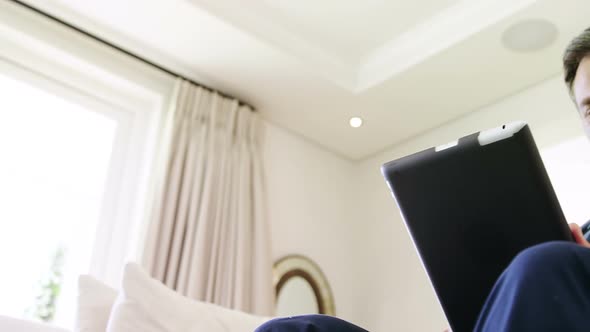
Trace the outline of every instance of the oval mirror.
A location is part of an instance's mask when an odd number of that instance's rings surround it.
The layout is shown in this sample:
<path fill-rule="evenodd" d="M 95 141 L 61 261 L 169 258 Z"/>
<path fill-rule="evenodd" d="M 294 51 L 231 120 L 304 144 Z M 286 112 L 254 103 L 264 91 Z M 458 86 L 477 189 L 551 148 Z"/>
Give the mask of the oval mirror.
<path fill-rule="evenodd" d="M 290 316 L 304 314 L 320 314 L 335 315 L 334 301 L 332 293 L 327 280 L 317 264 L 316 264 L 308 258 L 300 255 L 291 255 L 278 260 L 275 264 L 273 270 L 276 295 L 276 314 L 279 316 Z"/>

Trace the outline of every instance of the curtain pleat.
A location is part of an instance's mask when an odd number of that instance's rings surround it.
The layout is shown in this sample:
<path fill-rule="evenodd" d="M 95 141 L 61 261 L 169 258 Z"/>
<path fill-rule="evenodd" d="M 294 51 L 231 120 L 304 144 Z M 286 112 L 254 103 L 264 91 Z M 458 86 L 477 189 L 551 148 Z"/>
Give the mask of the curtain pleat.
<path fill-rule="evenodd" d="M 157 193 L 143 262 L 154 276 L 168 286 L 189 297 L 256 314 L 269 315 L 273 313 L 274 303 L 269 232 L 265 209 L 264 171 L 262 167 L 262 124 L 256 113 L 247 107 L 239 105 L 238 101 L 225 98 L 184 81 L 180 81 L 171 109 L 175 112 L 172 120 L 168 152 L 164 175 L 164 180 Z"/>

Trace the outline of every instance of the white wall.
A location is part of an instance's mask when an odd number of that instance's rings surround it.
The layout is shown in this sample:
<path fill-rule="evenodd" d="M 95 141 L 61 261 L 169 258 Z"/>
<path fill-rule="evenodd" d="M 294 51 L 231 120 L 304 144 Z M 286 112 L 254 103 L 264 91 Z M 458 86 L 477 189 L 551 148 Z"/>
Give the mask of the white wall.
<path fill-rule="evenodd" d="M 273 256 L 275 260 L 285 255 L 300 254 L 307 256 L 319 264 L 329 281 L 334 294 L 337 314 L 342 318 L 359 323 L 360 317 L 358 306 L 365 301 L 358 301 L 360 289 L 358 280 L 359 252 L 357 247 L 365 238 L 363 225 L 359 224 L 350 214 L 356 203 L 354 193 L 351 189 L 354 179 L 355 165 L 351 162 L 324 150 L 272 124 L 268 124 L 266 132 L 265 166 L 267 174 L 269 217 L 272 229 Z"/>
<path fill-rule="evenodd" d="M 366 328 L 372 331 L 398 330 L 403 331 L 440 331 L 446 327 L 446 321 L 423 269 L 394 202 L 390 195 L 379 170 L 380 166 L 385 162 L 424 149 L 447 142 L 468 134 L 515 120 L 523 120 L 529 123 L 539 146 L 542 148 L 583 134 L 573 105 L 568 96 L 560 77 L 555 77 L 503 100 L 458 119 L 394 147 L 358 164 L 355 172 L 358 183 L 355 208 L 360 207 L 356 212 L 357 224 L 367 226 L 368 238 L 363 241 L 368 245 L 361 253 L 358 269 L 367 272 L 358 281 L 365 286 L 368 293 L 367 306 L 371 310 L 366 310 L 360 320 Z"/>

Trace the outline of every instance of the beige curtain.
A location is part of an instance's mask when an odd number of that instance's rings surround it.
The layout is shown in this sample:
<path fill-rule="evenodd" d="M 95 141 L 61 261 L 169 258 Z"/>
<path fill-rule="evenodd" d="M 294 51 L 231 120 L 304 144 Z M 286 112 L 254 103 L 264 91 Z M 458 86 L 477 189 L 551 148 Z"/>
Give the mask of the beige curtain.
<path fill-rule="evenodd" d="M 163 180 L 156 191 L 153 217 L 147 237 L 144 263 L 154 276 L 170 287 L 189 297 L 252 313 L 264 315 L 272 314 L 274 294 L 272 282 L 272 268 L 269 233 L 265 216 L 265 200 L 262 158 L 262 124 L 256 113 L 246 106 L 242 106 L 235 100 L 228 99 L 184 81 L 178 81 L 176 87 L 168 120 L 169 131 L 163 151 L 166 162 L 162 170 Z"/>

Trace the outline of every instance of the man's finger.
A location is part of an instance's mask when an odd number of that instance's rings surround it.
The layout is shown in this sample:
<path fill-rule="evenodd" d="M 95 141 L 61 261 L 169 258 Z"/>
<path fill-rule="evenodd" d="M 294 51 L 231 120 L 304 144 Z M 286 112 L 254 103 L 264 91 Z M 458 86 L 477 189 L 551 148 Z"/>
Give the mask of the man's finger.
<path fill-rule="evenodd" d="M 570 224 L 570 229 L 574 238 L 575 242 L 585 247 L 590 248 L 590 244 L 585 238 L 582 232 L 580 227 L 576 224 Z"/>

